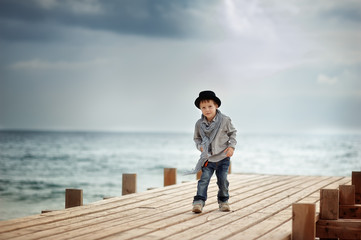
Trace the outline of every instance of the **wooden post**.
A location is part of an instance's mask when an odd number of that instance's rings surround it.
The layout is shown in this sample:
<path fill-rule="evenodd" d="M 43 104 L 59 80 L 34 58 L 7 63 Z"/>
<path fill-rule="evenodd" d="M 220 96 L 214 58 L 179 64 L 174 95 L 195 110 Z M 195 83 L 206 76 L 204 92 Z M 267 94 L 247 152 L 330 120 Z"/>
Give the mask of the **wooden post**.
<path fill-rule="evenodd" d="M 339 216 L 339 190 L 337 189 L 321 189 L 320 192 L 320 220 L 338 220 Z M 317 224 L 316 231 L 316 236 L 320 236 L 321 229 Z M 334 238 L 324 238 L 320 237 L 320 240 L 330 240 Z M 333 240 L 337 240 L 337 237 L 336 239 Z"/>
<path fill-rule="evenodd" d="M 361 220 L 357 219 L 349 220 L 351 219 L 340 219 L 338 220 L 320 220 L 317 222 L 316 235 L 321 239 L 319 240 L 328 239 L 326 240 L 333 239 L 348 240 L 361 239 Z"/>
<path fill-rule="evenodd" d="M 314 204 L 306 204 L 294 203 L 296 204 L 292 204 L 292 240 L 314 240 L 316 235 L 315 225 L 316 209 L 316 205 Z"/>
<path fill-rule="evenodd" d="M 176 184 L 177 173 L 177 169 L 175 168 L 164 168 L 164 186 L 167 186 Z"/>
<path fill-rule="evenodd" d="M 352 171 L 352 185 L 356 186 L 355 187 L 355 200 L 356 204 L 361 204 L 361 172 Z"/>
<path fill-rule="evenodd" d="M 231 165 L 232 167 L 231 162 L 230 160 L 229 170 L 228 168 L 228 174 L 231 174 Z"/>
<path fill-rule="evenodd" d="M 340 198 L 339 213 L 339 217 L 343 219 L 361 219 L 361 205 L 355 205 L 355 186 L 353 185 L 341 185 L 339 186 L 340 192 Z"/>
<path fill-rule="evenodd" d="M 103 199 L 104 200 L 110 199 L 115 197 L 112 196 L 104 196 Z"/>
<path fill-rule="evenodd" d="M 65 198 L 65 208 L 69 208 L 78 206 L 82 206 L 83 204 L 83 190 L 81 189 L 66 189 Z"/>
<path fill-rule="evenodd" d="M 361 205 L 359 204 L 355 205 L 340 205 L 339 208 L 340 219 L 360 219 L 361 221 Z"/>
<path fill-rule="evenodd" d="M 42 209 L 41 214 L 46 213 L 53 212 L 55 210 L 43 210 Z"/>
<path fill-rule="evenodd" d="M 122 195 L 133 194 L 131 193 L 136 193 L 136 189 L 137 183 L 136 178 L 136 174 L 122 174 Z"/>
<path fill-rule="evenodd" d="M 353 185 L 340 185 L 339 188 L 339 204 L 342 205 L 355 205 L 355 186 Z"/>
<path fill-rule="evenodd" d="M 339 190 L 337 189 L 321 189 L 320 192 L 320 219 L 331 220 L 337 220 L 339 217 Z"/>
<path fill-rule="evenodd" d="M 196 179 L 199 180 L 201 178 L 202 172 L 201 170 L 197 172 L 199 173 L 196 174 Z"/>

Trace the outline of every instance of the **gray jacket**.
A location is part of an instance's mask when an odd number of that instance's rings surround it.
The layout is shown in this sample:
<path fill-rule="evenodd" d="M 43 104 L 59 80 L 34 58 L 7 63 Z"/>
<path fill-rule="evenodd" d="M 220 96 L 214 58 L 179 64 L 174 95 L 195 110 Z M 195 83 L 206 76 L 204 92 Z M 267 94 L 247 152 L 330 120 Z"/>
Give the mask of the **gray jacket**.
<path fill-rule="evenodd" d="M 231 121 L 230 117 L 229 117 L 221 113 L 222 122 L 218 132 L 215 137 L 211 144 L 209 156 L 208 161 L 211 162 L 217 162 L 227 157 L 223 150 L 229 147 L 235 148 L 236 142 L 237 144 L 236 138 L 236 134 L 237 130 L 234 127 Z M 200 119 L 195 123 L 194 139 L 197 149 L 200 150 L 202 141 L 201 136 L 199 132 L 202 119 Z M 205 119 L 202 121 L 206 121 Z"/>

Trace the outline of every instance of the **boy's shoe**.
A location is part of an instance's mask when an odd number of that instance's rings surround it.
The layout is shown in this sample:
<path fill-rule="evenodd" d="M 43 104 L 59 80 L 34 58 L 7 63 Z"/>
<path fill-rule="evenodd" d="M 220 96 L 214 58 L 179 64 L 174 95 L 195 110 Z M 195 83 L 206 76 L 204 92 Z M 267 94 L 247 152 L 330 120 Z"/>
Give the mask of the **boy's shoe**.
<path fill-rule="evenodd" d="M 203 208 L 203 205 L 199 203 L 195 204 L 193 204 L 193 207 L 192 212 L 197 213 L 201 213 Z"/>
<path fill-rule="evenodd" d="M 230 207 L 228 203 L 229 202 L 220 202 L 219 205 L 219 210 L 225 212 L 226 212 L 230 211 Z"/>

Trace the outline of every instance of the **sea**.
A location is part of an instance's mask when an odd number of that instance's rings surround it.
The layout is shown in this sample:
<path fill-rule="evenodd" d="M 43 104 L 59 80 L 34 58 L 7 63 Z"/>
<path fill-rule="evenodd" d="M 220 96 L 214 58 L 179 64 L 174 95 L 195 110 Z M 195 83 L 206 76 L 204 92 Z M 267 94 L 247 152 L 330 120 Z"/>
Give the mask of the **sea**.
<path fill-rule="evenodd" d="M 43 210 L 54 210 L 65 209 L 65 189 L 70 188 L 83 189 L 83 203 L 87 204 L 101 200 L 105 197 L 122 196 L 122 173 L 137 173 L 137 192 L 143 192 L 150 188 L 163 187 L 163 168 L 177 168 L 177 184 L 187 181 L 195 181 L 196 175 L 186 175 L 185 173 L 194 168 L 199 158 L 200 153 L 195 147 L 192 133 L 142 132 L 57 132 L 35 131 L 0 131 L 0 220 L 5 220 L 38 214 Z M 261 134 L 239 133 L 237 137 L 238 142 L 236 150 L 232 160 L 232 173 L 257 174 L 332 176 L 350 176 L 352 171 L 361 171 L 361 134 Z"/>

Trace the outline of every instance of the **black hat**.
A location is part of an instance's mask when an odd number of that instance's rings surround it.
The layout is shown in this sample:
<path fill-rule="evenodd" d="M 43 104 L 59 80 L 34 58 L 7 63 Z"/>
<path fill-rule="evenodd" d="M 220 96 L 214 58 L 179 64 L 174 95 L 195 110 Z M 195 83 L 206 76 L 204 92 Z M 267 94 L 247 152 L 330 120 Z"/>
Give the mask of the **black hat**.
<path fill-rule="evenodd" d="M 207 91 L 203 91 L 199 93 L 199 97 L 195 100 L 195 104 L 197 108 L 201 108 L 199 106 L 201 101 L 204 100 L 211 100 L 215 101 L 215 102 L 218 106 L 218 108 L 221 104 L 221 100 L 217 97 L 213 91 L 209 91 L 209 90 Z"/>

